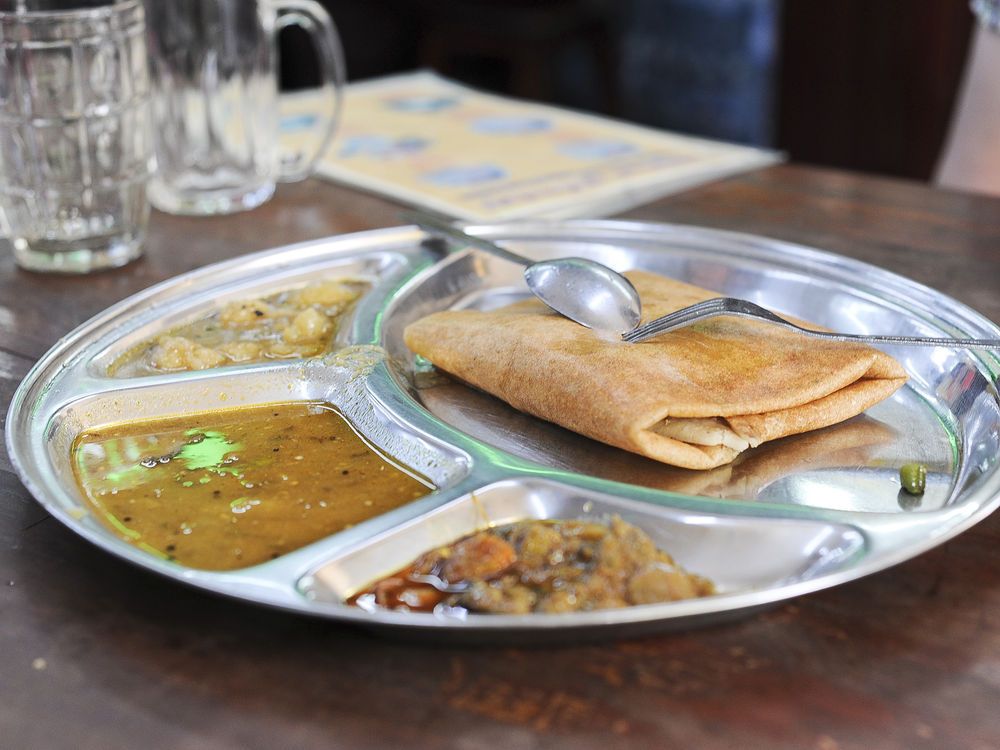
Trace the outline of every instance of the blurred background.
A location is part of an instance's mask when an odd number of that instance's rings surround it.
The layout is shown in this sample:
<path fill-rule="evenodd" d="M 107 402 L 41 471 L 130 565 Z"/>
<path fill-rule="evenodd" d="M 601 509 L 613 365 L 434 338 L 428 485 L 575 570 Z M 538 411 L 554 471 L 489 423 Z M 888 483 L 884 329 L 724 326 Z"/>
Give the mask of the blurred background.
<path fill-rule="evenodd" d="M 426 67 L 480 89 L 594 112 L 673 131 L 780 149 L 794 161 L 924 180 L 930 179 L 942 148 L 968 49 L 974 18 L 962 0 L 568 0 L 321 0 L 335 19 L 343 39 L 351 81 Z M 291 30 L 283 37 L 284 87 L 294 90 L 313 79 L 309 46 Z"/>

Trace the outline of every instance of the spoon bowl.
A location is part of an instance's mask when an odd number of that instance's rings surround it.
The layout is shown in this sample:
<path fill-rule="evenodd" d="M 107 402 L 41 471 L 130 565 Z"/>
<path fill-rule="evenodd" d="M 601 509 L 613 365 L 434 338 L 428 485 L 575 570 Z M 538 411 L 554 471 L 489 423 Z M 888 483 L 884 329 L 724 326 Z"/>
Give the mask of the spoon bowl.
<path fill-rule="evenodd" d="M 524 276 L 529 289 L 543 302 L 566 317 L 586 327 L 618 337 L 635 329 L 640 322 L 641 308 L 638 294 L 628 279 L 604 265 L 587 259 L 572 257 L 533 263 L 525 269 Z"/>
<path fill-rule="evenodd" d="M 468 234 L 447 221 L 422 212 L 407 214 L 408 219 L 429 233 L 461 244 L 475 247 L 512 262 L 526 266 L 524 276 L 529 290 L 550 308 L 568 318 L 603 335 L 618 339 L 638 326 L 641 315 L 640 299 L 632 284 L 621 274 L 596 261 L 573 257 L 536 262 L 512 252 L 488 240 Z"/>

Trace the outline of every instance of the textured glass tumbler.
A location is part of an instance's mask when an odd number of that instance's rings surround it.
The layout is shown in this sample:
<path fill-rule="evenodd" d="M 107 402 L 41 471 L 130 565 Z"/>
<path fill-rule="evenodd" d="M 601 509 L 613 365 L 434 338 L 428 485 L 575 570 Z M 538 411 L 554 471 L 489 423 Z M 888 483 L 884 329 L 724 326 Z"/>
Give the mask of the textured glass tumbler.
<path fill-rule="evenodd" d="M 84 0 L 46 3 L 20 0 L 15 5 L 0 3 L 0 224 L 13 245 L 16 263 L 30 270 L 82 273 L 122 265 L 141 255 L 149 213 L 147 182 L 154 165 L 150 121 L 150 95 L 143 5 L 137 0 L 102 5 Z"/>
<path fill-rule="evenodd" d="M 307 0 L 147 0 L 147 10 L 154 95 L 155 140 L 158 170 L 150 184 L 150 199 L 155 207 L 176 214 L 224 214 L 256 207 L 272 197 L 276 181 L 293 181 L 307 177 L 334 134 L 344 73 L 342 51 L 332 20 L 320 4 Z M 323 87 L 330 103 L 328 116 L 309 124 L 317 147 L 311 155 L 284 152 L 279 146 L 280 106 L 277 77 L 277 34 L 282 28 L 295 25 L 306 29 L 317 48 Z"/>

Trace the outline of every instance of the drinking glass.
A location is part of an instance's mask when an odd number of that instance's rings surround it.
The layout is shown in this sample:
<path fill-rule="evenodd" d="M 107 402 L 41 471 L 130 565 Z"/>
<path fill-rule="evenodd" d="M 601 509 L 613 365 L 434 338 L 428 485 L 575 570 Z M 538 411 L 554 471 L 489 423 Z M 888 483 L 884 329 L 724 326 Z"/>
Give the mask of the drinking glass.
<path fill-rule="evenodd" d="M 152 204 L 163 211 L 184 214 L 218 214 L 250 209 L 263 203 L 274 193 L 276 181 L 294 181 L 308 176 L 335 132 L 344 72 L 342 52 L 333 22 L 320 4 L 305 0 L 147 0 L 149 41 L 154 89 L 155 144 L 159 170 L 149 185 Z M 282 28 L 299 25 L 309 33 L 318 51 L 323 89 L 329 94 L 330 111 L 313 126 L 317 149 L 311 154 L 284 152 L 279 146 L 280 111 L 277 75 L 277 34 Z"/>
<path fill-rule="evenodd" d="M 149 86 L 143 5 L 137 0 L 112 3 L 89 0 L 0 0 L 0 224 L 12 243 L 16 262 L 25 269 L 82 273 L 121 265 L 141 255 L 149 213 L 145 184 L 154 165 L 150 136 Z"/>

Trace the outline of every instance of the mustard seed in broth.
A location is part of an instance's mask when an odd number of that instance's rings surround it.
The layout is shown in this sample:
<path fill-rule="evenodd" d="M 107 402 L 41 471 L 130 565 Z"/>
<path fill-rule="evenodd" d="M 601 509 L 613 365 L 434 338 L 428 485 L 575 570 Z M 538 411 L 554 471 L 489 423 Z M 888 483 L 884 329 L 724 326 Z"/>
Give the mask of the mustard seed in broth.
<path fill-rule="evenodd" d="M 150 553 L 193 568 L 212 570 L 236 569 L 262 563 L 428 494 L 431 484 L 395 465 L 365 443 L 340 414 L 326 404 L 300 402 L 227 410 L 97 428 L 78 435 L 72 448 L 75 478 L 82 493 L 97 518 L 121 538 Z"/>

